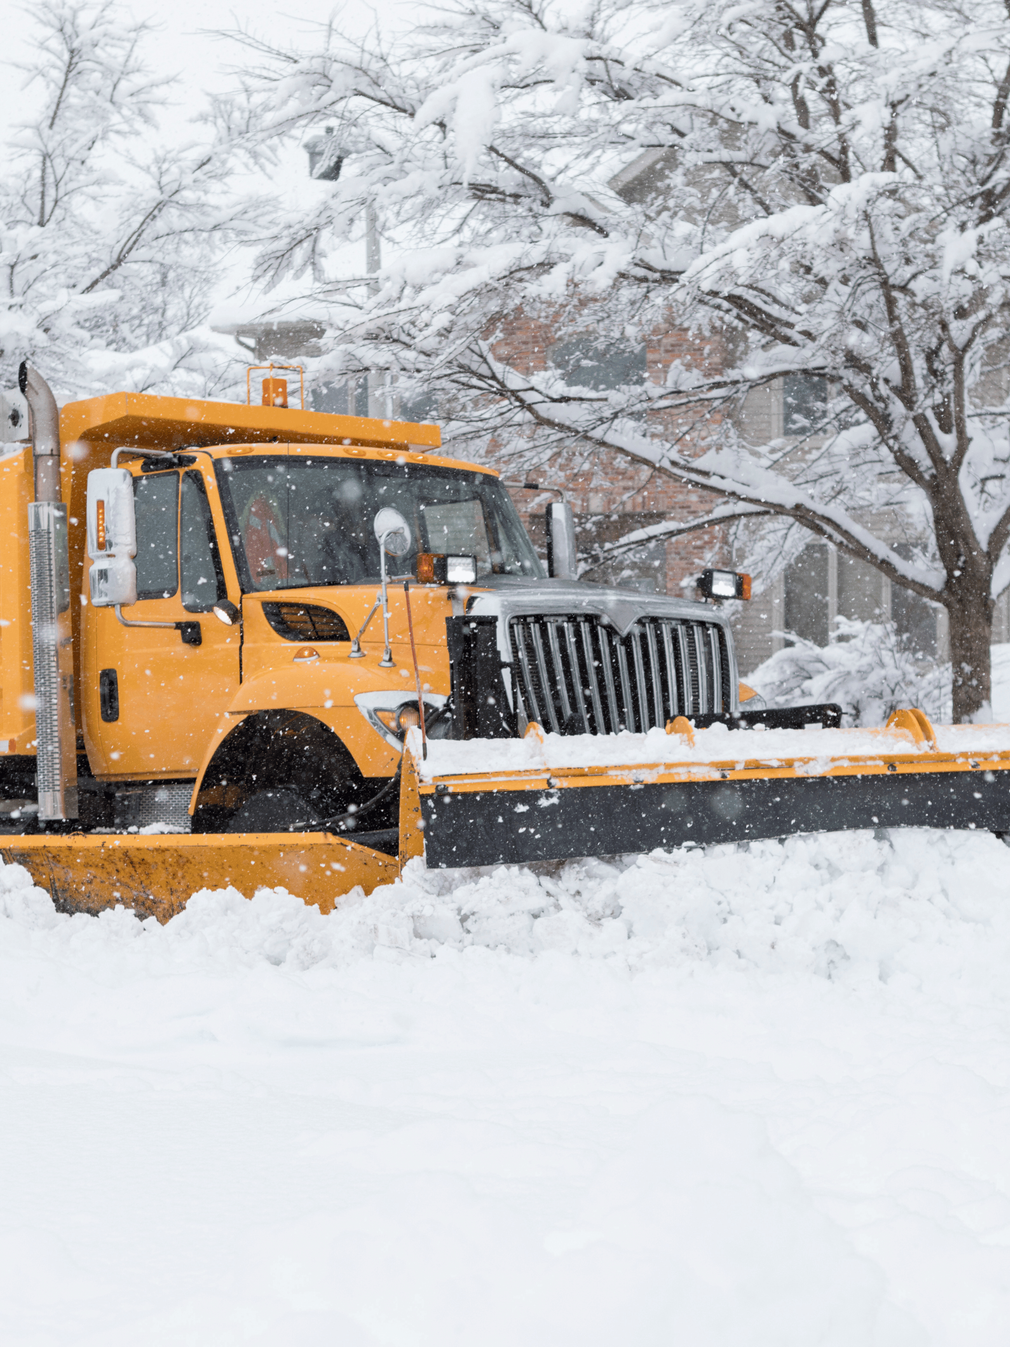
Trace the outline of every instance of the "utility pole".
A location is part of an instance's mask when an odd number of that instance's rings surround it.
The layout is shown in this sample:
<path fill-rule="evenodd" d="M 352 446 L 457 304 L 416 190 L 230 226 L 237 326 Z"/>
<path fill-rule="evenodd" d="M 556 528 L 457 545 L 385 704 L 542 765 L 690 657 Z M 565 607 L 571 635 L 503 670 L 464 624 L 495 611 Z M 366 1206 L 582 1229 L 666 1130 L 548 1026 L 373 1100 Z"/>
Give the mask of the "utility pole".
<path fill-rule="evenodd" d="M 378 294 L 377 276 L 381 268 L 381 243 L 375 209 L 370 202 L 366 207 L 366 271 L 371 278 L 368 283 L 369 297 Z M 388 372 L 371 371 L 367 377 L 369 415 L 392 419 L 393 407 L 392 389 Z"/>
<path fill-rule="evenodd" d="M 366 207 L 366 270 L 369 276 L 376 277 L 381 268 L 381 244 L 378 229 L 376 213 L 373 205 L 369 203 Z M 369 280 L 368 291 L 370 295 L 375 295 L 378 291 L 378 280 Z"/>
<path fill-rule="evenodd" d="M 372 371 L 347 383 L 348 409 L 355 414 L 391 419 L 393 412 L 393 389 L 388 372 Z M 338 179 L 347 156 L 343 147 L 334 137 L 334 126 L 326 126 L 324 135 L 312 138 L 303 145 L 309 156 L 309 173 L 314 179 L 333 182 Z M 378 292 L 378 275 L 381 269 L 381 243 L 375 206 L 369 202 L 365 208 L 365 254 L 368 296 L 373 298 Z"/>

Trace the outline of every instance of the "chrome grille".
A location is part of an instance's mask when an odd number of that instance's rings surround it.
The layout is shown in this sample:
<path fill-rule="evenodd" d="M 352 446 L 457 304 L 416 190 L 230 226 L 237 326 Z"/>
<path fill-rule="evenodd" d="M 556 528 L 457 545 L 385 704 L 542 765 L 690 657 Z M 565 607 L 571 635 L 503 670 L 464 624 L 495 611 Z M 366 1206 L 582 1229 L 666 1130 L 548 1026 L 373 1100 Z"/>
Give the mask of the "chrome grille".
<path fill-rule="evenodd" d="M 552 732 L 608 734 L 626 730 L 638 732 L 662 725 L 677 715 L 693 716 L 723 712 L 731 708 L 730 661 L 725 631 L 718 623 L 653 616 L 641 617 L 623 636 L 595 615 L 538 615 L 511 618 L 510 635 L 519 720 L 536 721 Z"/>

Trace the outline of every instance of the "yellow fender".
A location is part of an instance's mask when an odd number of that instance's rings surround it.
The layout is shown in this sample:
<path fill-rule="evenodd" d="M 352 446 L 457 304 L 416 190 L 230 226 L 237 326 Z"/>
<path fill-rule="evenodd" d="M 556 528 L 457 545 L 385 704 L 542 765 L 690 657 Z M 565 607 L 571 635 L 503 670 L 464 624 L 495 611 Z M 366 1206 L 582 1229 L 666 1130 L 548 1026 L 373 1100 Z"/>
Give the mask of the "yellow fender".
<path fill-rule="evenodd" d="M 311 715 L 329 727 L 340 739 L 365 777 L 393 776 L 401 755 L 371 727 L 352 701 L 355 694 L 371 691 L 389 691 L 389 672 L 370 669 L 365 661 L 348 669 L 346 662 L 322 661 L 316 665 L 303 665 L 269 670 L 244 682 L 221 717 L 209 741 L 199 768 L 189 810 L 194 811 L 203 780 L 214 756 L 231 733 L 249 716 L 261 711 L 292 709 Z M 405 681 L 405 698 L 412 690 Z"/>

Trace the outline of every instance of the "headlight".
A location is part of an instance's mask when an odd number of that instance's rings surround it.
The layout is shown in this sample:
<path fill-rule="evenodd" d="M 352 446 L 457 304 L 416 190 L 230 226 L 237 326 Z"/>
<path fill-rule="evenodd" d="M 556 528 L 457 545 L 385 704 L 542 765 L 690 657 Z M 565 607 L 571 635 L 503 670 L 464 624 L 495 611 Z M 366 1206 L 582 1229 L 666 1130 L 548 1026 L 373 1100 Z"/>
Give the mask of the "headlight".
<path fill-rule="evenodd" d="M 409 703 L 396 710 L 379 709 L 375 713 L 385 726 L 400 738 L 404 737 L 408 729 L 415 727 L 420 724 L 420 715 L 416 703 Z"/>
<path fill-rule="evenodd" d="M 717 599 L 751 599 L 751 575 L 744 573 L 739 573 L 723 570 L 705 569 L 696 583 L 698 591 L 702 596 Z"/>
<path fill-rule="evenodd" d="M 395 727 L 398 732 L 405 734 L 407 730 L 420 725 L 420 713 L 418 707 L 412 704 L 408 704 L 400 709 L 395 721 Z M 426 720 L 431 712 L 426 709 Z"/>
<path fill-rule="evenodd" d="M 417 557 L 416 573 L 418 581 L 425 584 L 473 584 L 476 579 L 476 558 L 471 555 L 456 555 L 421 553 Z"/>
<path fill-rule="evenodd" d="M 357 694 L 354 699 L 356 706 L 374 728 L 394 747 L 401 750 L 407 730 L 420 724 L 420 718 L 416 698 L 405 699 L 403 692 L 388 691 Z M 440 737 L 438 732 L 448 730 L 448 717 L 441 718 L 436 726 L 432 726 L 432 720 L 447 703 L 448 698 L 442 694 L 424 693 L 424 699 L 426 726 L 431 737 Z"/>

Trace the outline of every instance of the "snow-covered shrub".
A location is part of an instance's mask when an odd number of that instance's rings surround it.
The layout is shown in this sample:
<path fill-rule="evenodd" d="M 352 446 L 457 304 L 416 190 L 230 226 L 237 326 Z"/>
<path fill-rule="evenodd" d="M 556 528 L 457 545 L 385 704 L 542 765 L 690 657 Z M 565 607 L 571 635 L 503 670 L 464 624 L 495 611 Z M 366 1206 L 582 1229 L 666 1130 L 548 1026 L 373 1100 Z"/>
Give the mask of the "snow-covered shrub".
<path fill-rule="evenodd" d="M 830 702 L 842 705 L 845 724 L 856 726 L 882 725 L 896 707 L 920 707 L 932 721 L 950 721 L 950 666 L 929 665 L 898 632 L 893 622 L 859 621 L 838 617 L 827 647 L 790 635 L 792 643 L 774 654 L 745 679 L 762 696 L 769 707 Z"/>

